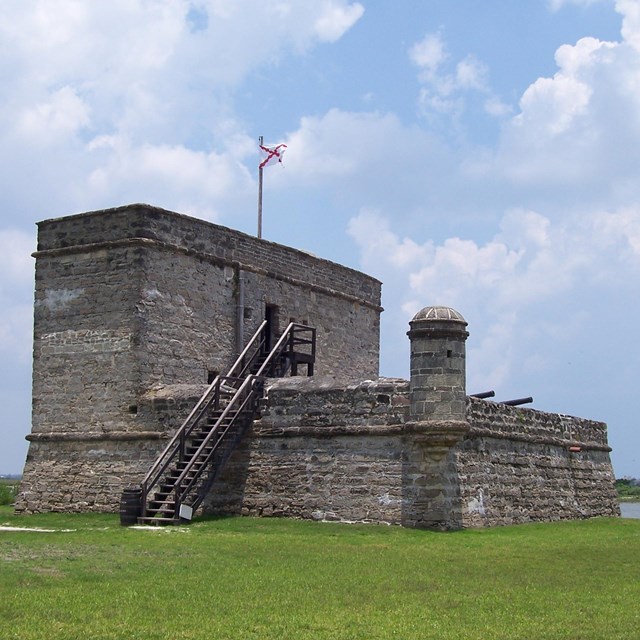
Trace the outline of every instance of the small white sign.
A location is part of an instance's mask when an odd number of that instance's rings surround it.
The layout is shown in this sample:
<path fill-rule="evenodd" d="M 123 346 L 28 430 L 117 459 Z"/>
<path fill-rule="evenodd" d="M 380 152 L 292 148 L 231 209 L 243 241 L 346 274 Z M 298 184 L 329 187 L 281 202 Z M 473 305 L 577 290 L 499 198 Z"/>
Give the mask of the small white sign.
<path fill-rule="evenodd" d="M 191 521 L 193 515 L 193 511 L 192 507 L 187 505 L 181 504 L 179 510 L 179 518 Z"/>

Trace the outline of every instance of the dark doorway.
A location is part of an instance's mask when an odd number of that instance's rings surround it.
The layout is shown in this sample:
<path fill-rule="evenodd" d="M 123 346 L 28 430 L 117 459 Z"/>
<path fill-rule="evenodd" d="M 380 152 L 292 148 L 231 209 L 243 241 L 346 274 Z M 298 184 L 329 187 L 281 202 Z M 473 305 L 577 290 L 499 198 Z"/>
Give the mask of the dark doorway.
<path fill-rule="evenodd" d="M 270 352 L 276 342 L 279 331 L 279 320 L 278 307 L 275 305 L 266 304 L 265 311 L 265 315 L 266 325 L 264 330 L 265 334 L 264 348 L 266 352 Z"/>

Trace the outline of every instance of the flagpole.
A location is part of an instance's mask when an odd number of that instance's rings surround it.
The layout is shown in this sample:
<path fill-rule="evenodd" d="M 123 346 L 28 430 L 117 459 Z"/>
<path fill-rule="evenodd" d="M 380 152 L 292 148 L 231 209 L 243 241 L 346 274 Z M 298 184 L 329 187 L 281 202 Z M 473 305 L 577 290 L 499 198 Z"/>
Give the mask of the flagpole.
<path fill-rule="evenodd" d="M 258 218 L 257 237 L 262 239 L 262 203 L 263 181 L 263 167 L 259 165 L 259 174 L 258 197 Z M 262 148 L 263 142 L 263 136 L 259 136 L 259 144 Z"/>

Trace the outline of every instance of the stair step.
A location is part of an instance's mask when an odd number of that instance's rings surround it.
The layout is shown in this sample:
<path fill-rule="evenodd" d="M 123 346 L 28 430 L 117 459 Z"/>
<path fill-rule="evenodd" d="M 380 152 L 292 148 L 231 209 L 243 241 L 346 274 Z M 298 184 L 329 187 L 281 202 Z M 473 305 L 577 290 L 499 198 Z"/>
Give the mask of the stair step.
<path fill-rule="evenodd" d="M 173 514 L 175 510 L 174 503 L 161 503 L 159 504 L 149 504 L 147 508 L 146 507 L 146 512 L 150 514 Z"/>
<path fill-rule="evenodd" d="M 185 449 L 185 456 L 190 458 L 191 457 L 198 452 L 202 443 L 198 444 L 199 443 L 195 443 Z M 204 452 L 213 449 L 215 442 L 211 442 L 205 446 L 202 450 Z"/>
<path fill-rule="evenodd" d="M 197 438 L 191 441 L 191 442 L 187 448 L 187 451 L 191 449 L 197 450 L 201 445 L 205 442 L 206 436 L 205 437 Z M 208 446 L 213 446 L 213 444 L 218 440 L 214 437 L 215 438 L 212 438 Z M 209 435 L 208 433 L 207 436 Z"/>
<path fill-rule="evenodd" d="M 229 405 L 229 400 L 235 397 L 243 381 L 223 378 L 215 402 L 215 409 L 211 409 L 198 426 L 188 433 L 186 446 L 181 450 L 182 460 L 176 462 L 178 455 L 174 457 L 154 488 L 148 486 L 148 494 L 144 517 L 137 518 L 139 523 L 153 525 L 176 524 L 182 520 L 175 512 L 175 492 L 178 479 L 189 469 L 181 483 L 181 491 L 186 491 L 186 485 L 191 485 L 182 504 L 199 504 L 198 491 L 202 490 L 212 478 L 212 474 L 222 469 L 223 464 L 238 444 L 240 434 L 254 418 L 256 403 L 250 402 L 250 408 L 239 411 Z M 258 370 L 271 354 L 261 353 L 250 366 L 253 372 Z M 281 364 L 277 358 L 269 364 L 268 376 L 279 369 Z M 254 389 L 260 395 L 261 384 Z M 230 412 L 223 418 L 224 411 Z M 206 441 L 207 445 L 200 451 Z"/>
<path fill-rule="evenodd" d="M 156 506 L 160 504 L 167 504 L 169 496 L 171 496 L 173 490 L 170 491 L 164 491 L 154 492 L 153 498 L 149 502 L 150 506 Z M 171 502 L 174 500 L 172 498 Z"/>
<path fill-rule="evenodd" d="M 179 467 L 172 469 L 167 478 L 174 477 L 177 479 L 185 470 L 188 466 L 186 464 Z M 200 469 L 205 463 L 201 460 L 197 460 L 190 464 L 191 470 L 187 473 L 187 477 Z"/>
<path fill-rule="evenodd" d="M 168 510 L 173 510 L 175 504 L 173 500 L 168 500 L 154 500 L 150 501 L 148 505 L 147 510 L 157 511 Z"/>
<path fill-rule="evenodd" d="M 151 512 L 142 517 L 150 521 L 158 521 L 171 520 L 176 517 L 173 512 L 169 513 L 151 513 Z"/>
<path fill-rule="evenodd" d="M 178 523 L 180 518 L 174 517 L 168 518 L 158 517 L 139 517 L 137 520 L 139 524 L 150 525 L 154 525 L 161 526 L 161 525 Z"/>
<path fill-rule="evenodd" d="M 176 517 L 174 511 L 159 511 L 147 510 L 147 514 L 145 517 L 152 519 L 157 519 L 172 518 Z"/>
<path fill-rule="evenodd" d="M 201 460 L 197 460 L 193 461 L 189 460 L 190 461 L 183 461 L 176 463 L 175 468 L 171 471 L 180 471 L 181 474 L 188 466 L 197 467 L 202 466 L 203 462 Z"/>
<path fill-rule="evenodd" d="M 199 473 L 191 473 L 189 474 L 183 478 L 182 485 L 184 488 L 184 485 L 191 482 L 198 474 Z M 177 481 L 179 477 L 179 475 L 174 475 L 176 476 L 171 476 L 167 479 L 173 479 L 177 484 Z"/>
<path fill-rule="evenodd" d="M 165 482 L 173 482 L 173 484 L 186 469 L 186 465 L 179 466 L 181 467 L 176 466 L 167 473 L 165 477 Z M 191 471 L 187 472 L 187 476 L 194 473 L 197 469 L 191 466 Z"/>
<path fill-rule="evenodd" d="M 222 422 L 215 420 L 207 421 L 207 431 L 198 436 L 203 438 L 209 435 L 216 425 L 218 429 L 222 429 L 231 425 L 233 421 L 232 419 L 224 419 Z"/>
<path fill-rule="evenodd" d="M 213 445 L 204 448 L 201 452 L 201 456 L 207 456 L 212 450 L 213 452 L 214 447 Z M 194 457 L 198 450 L 199 449 L 195 448 L 193 449 L 189 449 L 185 452 L 187 456 L 191 459 Z"/>
<path fill-rule="evenodd" d="M 217 437 L 212 438 L 208 444 L 207 444 L 203 450 L 203 451 L 207 451 L 213 449 L 218 443 L 221 439 L 221 438 Z M 200 447 L 202 443 L 198 444 L 194 444 L 193 447 L 196 447 L 196 452 L 199 447 Z"/>

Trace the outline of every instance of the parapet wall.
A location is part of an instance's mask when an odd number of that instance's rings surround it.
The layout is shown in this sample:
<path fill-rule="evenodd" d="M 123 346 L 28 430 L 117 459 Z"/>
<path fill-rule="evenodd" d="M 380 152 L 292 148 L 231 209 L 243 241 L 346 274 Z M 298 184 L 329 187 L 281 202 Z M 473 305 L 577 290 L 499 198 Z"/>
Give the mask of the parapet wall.
<path fill-rule="evenodd" d="M 213 513 L 235 513 L 260 516 L 280 516 L 351 522 L 384 523 L 416 527 L 450 528 L 450 521 L 459 522 L 455 496 L 457 488 L 450 477 L 442 477 L 439 464 L 429 459 L 419 436 L 407 423 L 409 412 L 409 383 L 403 380 L 383 379 L 340 386 L 329 380 L 307 379 L 282 379 L 269 385 L 261 416 L 231 459 L 226 471 L 212 489 L 204 510 Z"/>
<path fill-rule="evenodd" d="M 550 413 L 523 407 L 514 406 L 468 397 L 467 402 L 467 419 L 471 426 L 470 436 L 536 443 L 557 446 L 567 449 L 573 446 L 580 447 L 585 450 L 597 450 L 610 451 L 607 441 L 607 427 L 605 423 L 561 414 Z"/>
<path fill-rule="evenodd" d="M 407 381 L 381 379 L 343 387 L 316 380 L 280 380 L 270 385 L 261 417 L 231 460 L 227 471 L 216 485 L 206 506 L 210 512 L 285 516 L 346 521 L 375 522 L 444 529 L 619 514 L 606 436 L 606 424 L 469 398 L 467 404 L 468 434 L 444 453 L 430 445 L 428 435 L 442 423 L 412 423 L 409 413 L 409 385 Z"/>
<path fill-rule="evenodd" d="M 110 209 L 84 213 L 38 222 L 39 232 L 38 251 L 81 252 L 89 247 L 110 246 L 115 243 L 125 246 L 140 244 L 140 240 L 148 240 L 149 244 L 212 261 L 228 266 L 238 266 L 245 270 L 273 277 L 279 280 L 303 283 L 307 287 L 380 309 L 380 281 L 360 272 L 315 256 L 309 253 L 262 239 L 225 227 L 146 204 L 132 204 Z"/>
<path fill-rule="evenodd" d="M 560 414 L 556 414 L 469 398 L 466 410 L 470 427 L 469 436 L 452 451 L 460 477 L 463 522 L 465 526 L 476 526 L 619 515 L 619 510 L 607 440 L 607 428 L 605 423 Z"/>

